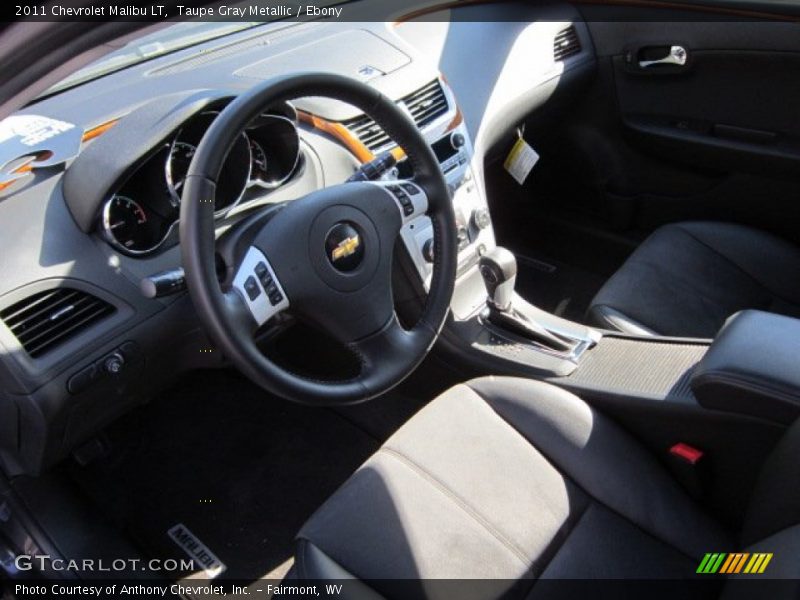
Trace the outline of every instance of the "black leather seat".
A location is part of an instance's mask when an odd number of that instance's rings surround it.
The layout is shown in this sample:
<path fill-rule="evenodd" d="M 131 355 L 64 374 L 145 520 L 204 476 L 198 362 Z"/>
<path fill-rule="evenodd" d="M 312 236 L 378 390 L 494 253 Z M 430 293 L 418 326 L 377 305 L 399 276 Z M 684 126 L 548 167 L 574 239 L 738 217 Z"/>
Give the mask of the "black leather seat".
<path fill-rule="evenodd" d="M 693 577 L 705 552 L 761 550 L 774 553 L 770 575 L 800 576 L 800 496 L 796 465 L 800 450 L 800 425 L 796 425 L 765 467 L 744 532 L 739 536 L 725 530 L 694 503 L 650 454 L 616 425 L 570 393 L 544 383 L 512 378 L 483 378 L 452 388 L 431 402 L 396 433 L 313 515 L 299 533 L 296 554 L 296 576 L 301 579 L 358 579 L 369 597 L 453 597 L 435 585 L 411 587 L 397 593 L 398 579 L 490 579 L 471 589 L 471 597 L 500 597 L 513 585 L 546 597 L 533 579 L 637 578 L 680 579 Z"/>
<path fill-rule="evenodd" d="M 664 226 L 653 233 L 609 280 L 594 298 L 590 306 L 588 316 L 593 323 L 606 328 L 641 334 L 712 338 L 731 314 L 749 308 L 800 317 L 800 248 L 769 234 L 738 225 L 708 222 L 691 222 Z"/>

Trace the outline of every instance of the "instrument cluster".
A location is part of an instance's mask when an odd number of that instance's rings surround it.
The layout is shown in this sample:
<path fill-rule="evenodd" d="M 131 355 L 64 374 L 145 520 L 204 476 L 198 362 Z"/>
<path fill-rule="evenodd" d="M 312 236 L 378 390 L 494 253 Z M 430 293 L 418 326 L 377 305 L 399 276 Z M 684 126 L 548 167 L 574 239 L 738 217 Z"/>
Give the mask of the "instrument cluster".
<path fill-rule="evenodd" d="M 217 110 L 207 110 L 194 116 L 167 142 L 157 149 L 104 204 L 100 218 L 100 231 L 107 242 L 124 254 L 135 256 L 151 254 L 175 237 L 180 207 L 182 188 L 192 160 L 202 138 L 218 114 Z M 283 184 L 294 174 L 300 161 L 300 145 L 295 120 L 282 114 L 263 113 L 247 126 L 230 149 L 218 178 L 215 205 L 216 214 L 221 217 L 237 206 L 260 197 Z"/>

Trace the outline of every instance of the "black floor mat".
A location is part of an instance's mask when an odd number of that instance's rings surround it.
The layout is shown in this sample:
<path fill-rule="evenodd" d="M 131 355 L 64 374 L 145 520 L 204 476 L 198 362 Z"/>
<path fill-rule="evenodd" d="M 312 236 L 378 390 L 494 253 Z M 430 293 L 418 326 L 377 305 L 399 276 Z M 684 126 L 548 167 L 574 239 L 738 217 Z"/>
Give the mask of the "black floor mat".
<path fill-rule="evenodd" d="M 533 258 L 517 255 L 518 263 L 517 292 L 527 301 L 546 311 L 573 321 L 584 322 L 586 311 L 593 297 L 602 286 L 605 279 L 599 275 L 547 258 Z"/>
<path fill-rule="evenodd" d="M 187 558 L 167 535 L 168 530 L 181 522 L 227 566 L 223 578 L 254 580 L 271 572 L 291 558 L 294 536 L 311 513 L 378 447 L 378 441 L 332 410 L 301 407 L 267 394 L 236 373 L 228 371 L 196 372 L 159 399 L 108 430 L 112 453 L 87 467 L 70 466 L 71 475 L 107 516 L 139 542 L 147 555 L 160 558 Z"/>

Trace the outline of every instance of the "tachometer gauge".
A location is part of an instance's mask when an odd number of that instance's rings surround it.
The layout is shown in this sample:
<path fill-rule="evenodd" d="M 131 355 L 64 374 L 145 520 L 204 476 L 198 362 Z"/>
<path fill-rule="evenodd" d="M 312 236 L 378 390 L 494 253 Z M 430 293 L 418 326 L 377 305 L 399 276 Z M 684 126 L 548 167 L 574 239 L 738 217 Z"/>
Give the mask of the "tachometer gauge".
<path fill-rule="evenodd" d="M 179 141 L 175 141 L 171 146 L 169 159 L 167 160 L 166 172 L 167 183 L 175 205 L 180 202 L 182 188 L 190 165 L 196 151 L 196 147 L 190 143 Z"/>
<path fill-rule="evenodd" d="M 142 240 L 143 234 L 147 229 L 148 216 L 142 206 L 129 197 L 121 195 L 115 195 L 106 204 L 103 214 L 103 228 L 110 240 L 125 249 L 135 250 L 146 240 Z"/>
<path fill-rule="evenodd" d="M 128 196 L 118 194 L 111 197 L 104 206 L 102 216 L 102 232 L 108 242 L 123 252 L 131 255 L 144 254 L 153 250 L 162 242 L 165 236 L 162 220 L 156 215 L 151 213 L 140 204 Z"/>

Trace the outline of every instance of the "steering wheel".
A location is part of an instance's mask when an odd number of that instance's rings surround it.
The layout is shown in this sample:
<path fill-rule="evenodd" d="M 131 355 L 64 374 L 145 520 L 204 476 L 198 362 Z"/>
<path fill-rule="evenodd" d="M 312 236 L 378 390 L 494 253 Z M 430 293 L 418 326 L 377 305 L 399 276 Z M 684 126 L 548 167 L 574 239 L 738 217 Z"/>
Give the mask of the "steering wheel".
<path fill-rule="evenodd" d="M 330 74 L 306 73 L 272 79 L 236 97 L 216 118 L 200 142 L 185 179 L 180 210 L 180 235 L 183 266 L 190 295 L 202 324 L 223 354 L 253 382 L 274 394 L 299 403 L 317 405 L 340 405 L 371 399 L 391 389 L 411 373 L 431 349 L 447 316 L 454 286 L 457 258 L 455 218 L 447 187 L 434 154 L 413 122 L 389 99 L 360 81 Z M 415 173 L 413 179 L 395 182 L 369 182 L 347 183 L 323 188 L 287 204 L 253 234 L 235 257 L 230 285 L 220 285 L 216 267 L 214 204 L 216 184 L 225 157 L 245 126 L 270 106 L 278 102 L 306 96 L 322 96 L 352 104 L 375 120 L 406 153 Z M 259 350 L 254 339 L 255 330 L 283 310 L 324 330 L 359 358 L 360 374 L 343 381 L 318 381 L 296 374 L 274 363 Z M 432 219 L 434 257 L 432 277 L 422 317 L 409 331 L 402 327 L 395 312 L 391 287 L 393 249 L 403 224 L 425 213 Z"/>

